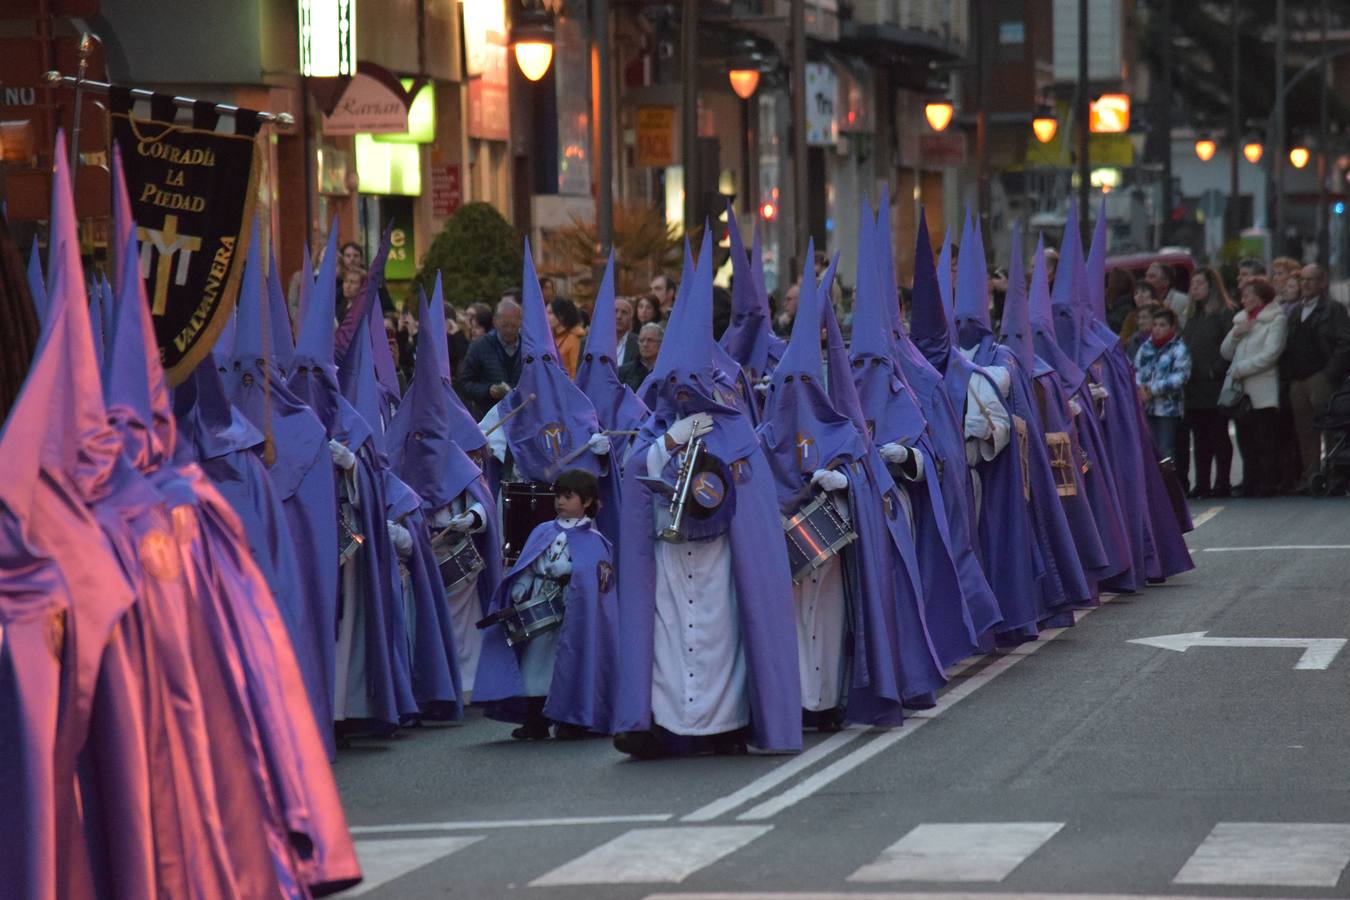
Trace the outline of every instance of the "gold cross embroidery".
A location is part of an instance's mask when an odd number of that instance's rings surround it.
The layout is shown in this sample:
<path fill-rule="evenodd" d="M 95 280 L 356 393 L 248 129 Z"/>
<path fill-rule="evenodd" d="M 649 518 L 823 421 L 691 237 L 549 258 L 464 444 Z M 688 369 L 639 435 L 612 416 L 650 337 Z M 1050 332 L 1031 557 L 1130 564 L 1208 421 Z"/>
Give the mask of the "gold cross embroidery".
<path fill-rule="evenodd" d="M 158 251 L 159 259 L 156 269 L 152 308 L 152 315 L 163 316 L 166 307 L 169 281 L 174 256 L 181 250 L 174 279 L 175 284 L 182 285 L 186 283 L 191 253 L 201 248 L 201 238 L 177 233 L 177 215 L 166 215 L 163 228 L 158 230 L 142 227 L 137 227 L 137 236 L 141 243 L 141 254 L 140 265 L 143 278 L 149 272 L 152 249 Z"/>

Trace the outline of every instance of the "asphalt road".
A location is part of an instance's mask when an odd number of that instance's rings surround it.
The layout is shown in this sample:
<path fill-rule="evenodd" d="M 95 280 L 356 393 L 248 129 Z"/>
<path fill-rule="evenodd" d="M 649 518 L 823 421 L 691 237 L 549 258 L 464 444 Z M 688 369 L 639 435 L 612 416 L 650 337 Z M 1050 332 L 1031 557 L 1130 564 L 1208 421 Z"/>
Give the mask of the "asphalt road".
<path fill-rule="evenodd" d="M 369 882 L 364 896 L 383 898 L 748 898 L 1058 896 L 1350 897 L 1350 653 L 1325 643 L 1306 660 L 1303 646 L 1193 646 L 1183 651 L 1130 642 L 1135 639 L 1206 632 L 1197 638 L 1350 638 L 1350 500 L 1289 498 L 1196 504 L 1201 525 L 1189 538 L 1198 569 L 1141 595 L 1121 596 L 1081 617 L 1077 625 L 1007 654 L 975 661 L 955 675 L 938 709 L 893 732 L 847 731 L 831 738 L 810 734 L 804 755 L 629 762 L 604 741 L 519 744 L 508 739 L 509 726 L 474 717 L 458 727 L 423 727 L 392 740 L 360 742 L 342 752 L 335 769 Z"/>

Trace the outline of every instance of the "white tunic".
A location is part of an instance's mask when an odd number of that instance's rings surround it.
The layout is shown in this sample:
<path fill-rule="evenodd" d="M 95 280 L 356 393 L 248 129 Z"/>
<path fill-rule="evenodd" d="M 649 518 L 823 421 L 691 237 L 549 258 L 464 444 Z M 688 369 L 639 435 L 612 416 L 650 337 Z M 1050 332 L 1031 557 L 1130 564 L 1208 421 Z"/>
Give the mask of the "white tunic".
<path fill-rule="evenodd" d="M 530 563 L 527 571 L 519 575 L 510 587 L 511 603 L 519 605 L 535 595 L 544 585 L 544 579 L 558 580 L 571 574 L 572 564 L 567 544 L 567 530 L 589 520 L 588 516 L 577 519 L 557 519 L 564 530 L 555 537 L 551 544 Z M 548 694 L 553 674 L 557 644 L 562 629 L 556 628 L 530 639 L 522 646 L 520 656 L 520 668 L 526 697 L 542 697 Z"/>
<path fill-rule="evenodd" d="M 472 692 L 481 650 L 483 632 L 475 626 L 482 616 L 478 593 L 478 582 L 481 572 L 447 597 L 455 639 L 462 691 Z M 475 501 L 470 502 L 470 495 L 464 491 L 450 505 L 450 512 L 455 515 L 471 512 L 478 514 L 480 526 L 465 533 L 470 534 L 482 532 L 486 528 L 487 516 L 481 505 Z"/>
<path fill-rule="evenodd" d="M 746 668 L 733 575 L 730 541 L 724 536 L 708 540 L 677 543 L 655 540 L 655 616 L 652 681 L 652 714 L 654 723 L 679 735 L 706 735 L 722 733 L 744 727 L 749 721 Z M 647 452 L 648 476 L 659 477 L 670 457 L 659 438 Z"/>

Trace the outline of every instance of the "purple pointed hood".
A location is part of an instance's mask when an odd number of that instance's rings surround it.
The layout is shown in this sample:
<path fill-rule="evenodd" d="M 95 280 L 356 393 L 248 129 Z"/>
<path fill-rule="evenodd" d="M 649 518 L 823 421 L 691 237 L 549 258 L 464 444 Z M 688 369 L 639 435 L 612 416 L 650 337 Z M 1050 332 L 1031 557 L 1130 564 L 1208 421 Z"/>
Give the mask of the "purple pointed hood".
<path fill-rule="evenodd" d="M 1073 394 L 1083 382 L 1084 374 L 1073 357 L 1062 349 L 1056 338 L 1055 325 L 1044 254 L 1043 237 L 1038 243 L 1037 253 L 1033 266 L 1029 303 L 1031 330 L 1036 354 L 1055 370 L 1069 394 Z M 1065 261 L 1061 256 L 1060 264 L 1062 272 Z"/>
<path fill-rule="evenodd" d="M 280 280 L 280 273 L 277 263 L 274 245 L 269 245 L 269 263 L 267 285 L 269 324 L 269 347 L 272 359 L 280 370 L 288 369 L 294 350 L 294 338 L 285 295 Z"/>
<path fill-rule="evenodd" d="M 990 313 L 990 302 L 987 273 L 984 268 L 984 247 L 978 223 L 971 225 L 969 221 L 963 240 L 965 251 L 959 257 L 956 278 L 956 290 L 954 323 L 957 331 L 959 346 L 968 348 L 974 346 L 984 337 L 993 334 Z M 944 264 L 939 260 L 938 273 L 941 278 Z"/>
<path fill-rule="evenodd" d="M 728 226 L 732 267 L 732 308 L 731 321 L 720 341 L 722 348 L 742 366 L 757 376 L 768 371 L 770 364 L 770 342 L 771 332 L 767 297 L 763 296 L 754 270 L 755 265 L 747 255 L 731 205 L 728 203 Z M 754 253 L 759 254 L 758 231 L 756 227 Z"/>
<path fill-rule="evenodd" d="M 823 376 L 820 334 L 823 306 L 828 306 L 827 296 L 837 255 L 821 285 L 809 291 L 804 283 L 787 350 L 774 371 L 765 403 L 765 412 L 760 437 L 774 473 L 781 508 L 792 509 L 800 504 L 813 472 L 842 457 L 852 459 L 862 454 L 862 444 L 853 420 L 833 407 Z"/>
<path fill-rule="evenodd" d="M 40 256 L 38 242 L 34 239 L 31 249 L 27 267 L 27 280 L 34 307 L 40 322 L 45 316 L 47 305 L 47 294 Z"/>
<path fill-rule="evenodd" d="M 121 449 L 121 439 L 108 422 L 102 396 L 101 378 L 95 361 L 87 295 L 78 238 L 65 134 L 59 130 L 54 150 L 55 166 L 52 188 L 52 215 L 49 247 L 46 316 L 30 370 L 20 394 L 10 412 L 2 439 L 7 451 L 0 463 L 0 500 L 20 514 L 30 506 L 40 466 L 65 474 L 87 501 L 98 498 L 117 464 Z"/>
<path fill-rule="evenodd" d="M 233 406 L 226 394 L 216 360 L 209 356 L 192 371 L 188 378 L 173 390 L 173 404 L 181 436 L 194 447 L 196 457 L 203 461 L 257 448 L 263 443 L 263 434 Z"/>
<path fill-rule="evenodd" d="M 503 426 L 517 468 L 530 480 L 551 482 L 564 467 L 584 468 L 597 475 L 602 474 L 602 458 L 581 449 L 592 434 L 602 430 L 598 415 L 590 400 L 561 368 L 527 239 L 524 252 L 521 348 L 521 375 L 516 386 L 498 406 L 503 417 L 522 406 L 521 412 L 511 417 Z"/>
<path fill-rule="evenodd" d="M 1070 358 L 1078 359 L 1081 340 L 1082 323 L 1080 318 L 1081 296 L 1085 287 L 1084 264 L 1076 203 L 1071 203 L 1060 248 L 1060 257 L 1051 294 L 1055 334 L 1061 348 Z"/>
<path fill-rule="evenodd" d="M 485 446 L 487 441 L 476 420 L 465 407 L 458 394 L 454 391 L 449 359 L 446 318 L 441 276 L 438 272 L 428 310 L 431 320 L 423 320 L 423 326 L 432 328 L 431 340 L 436 352 L 436 357 L 446 391 L 450 410 L 449 424 L 451 437 L 468 454 Z"/>
<path fill-rule="evenodd" d="M 231 346 L 221 346 L 225 355 L 237 360 L 275 359 L 275 339 L 272 333 L 272 321 L 269 310 L 263 305 L 271 300 L 264 295 L 265 287 L 263 275 L 258 221 L 255 215 L 236 308 L 236 321 L 234 339 Z"/>
<path fill-rule="evenodd" d="M 373 317 L 368 314 L 361 318 L 352 337 L 348 352 L 339 367 L 339 382 L 343 396 L 359 414 L 371 431 L 371 443 L 379 458 L 386 458 L 384 405 L 383 392 L 376 375 L 369 331 L 373 323 Z"/>
<path fill-rule="evenodd" d="M 437 510 L 449 504 L 482 474 L 468 456 L 453 436 L 453 395 L 442 375 L 437 347 L 445 344 L 442 313 L 442 330 L 435 328 L 436 313 L 429 306 L 424 295 L 420 295 L 419 321 L 423 324 L 418 333 L 415 371 L 403 401 L 395 414 L 388 437 L 390 466 L 398 477 L 416 492 L 430 509 Z M 438 276 L 433 303 L 442 303 Z"/>
<path fill-rule="evenodd" d="M 1086 292 L 1087 310 L 1098 322 L 1106 322 L 1105 293 L 1105 264 L 1108 240 L 1107 229 L 1107 200 L 1103 197 L 1094 230 L 1092 242 L 1086 261 Z"/>
<path fill-rule="evenodd" d="M 678 419 L 697 412 L 708 412 L 720 425 L 709 436 L 709 449 L 715 456 L 728 461 L 745 458 L 753 452 L 757 441 L 751 422 L 741 411 L 733 388 L 728 385 L 714 363 L 712 331 L 712 280 L 714 263 L 709 230 L 705 229 L 698 265 L 693 265 L 687 243 L 685 266 L 677 297 L 653 371 L 644 384 L 641 398 L 652 411 L 636 443 L 643 444 L 656 438 Z"/>
<path fill-rule="evenodd" d="M 297 302 L 292 330 L 293 335 L 298 336 L 298 332 L 303 322 L 310 296 L 315 286 L 315 273 L 313 267 L 313 262 L 309 242 L 304 242 L 303 249 L 302 268 L 300 273 Z M 291 348 L 294 349 L 294 340 Z"/>
<path fill-rule="evenodd" d="M 578 368 L 575 382 L 591 401 L 604 429 L 634 430 L 647 413 L 647 409 L 628 386 L 620 381 L 614 361 L 617 349 L 615 318 L 614 257 L 611 252 L 595 303 L 591 325 L 583 355 Z"/>
<path fill-rule="evenodd" d="M 945 231 L 943 241 L 939 253 L 936 271 L 938 282 L 939 292 L 944 310 L 950 310 L 954 308 L 954 288 L 952 280 L 951 266 L 952 248 L 950 224 Z M 968 244 L 970 224 L 970 214 L 968 208 L 962 232 L 962 244 Z"/>
<path fill-rule="evenodd" d="M 915 254 L 915 268 L 910 325 L 910 339 L 937 371 L 944 372 L 948 363 L 952 340 L 946 313 L 944 309 L 925 218 L 921 215 Z"/>
<path fill-rule="evenodd" d="M 892 322 L 887 307 L 888 301 L 880 270 L 875 231 L 877 226 L 865 198 L 859 228 L 859 246 L 850 353 L 853 383 L 860 403 L 865 427 L 878 444 L 892 442 L 912 443 L 924 429 L 925 422 L 898 361 Z M 837 390 L 831 380 L 831 392 Z"/>
<path fill-rule="evenodd" d="M 322 262 L 307 304 L 304 310 L 287 383 L 299 399 L 308 404 L 328 430 L 330 436 L 336 433 L 339 387 L 334 359 L 334 322 L 336 293 L 337 223 L 333 221 Z"/>
<path fill-rule="evenodd" d="M 1020 225 L 1015 223 L 1013 228 L 1007 292 L 1005 299 L 1001 324 L 1001 340 L 1012 352 L 1025 372 L 1030 376 L 1036 373 L 1037 366 L 1028 305 L 1028 292 L 1022 250 Z M 1043 258 L 1043 241 L 1038 243 L 1036 254 L 1038 258 Z"/>

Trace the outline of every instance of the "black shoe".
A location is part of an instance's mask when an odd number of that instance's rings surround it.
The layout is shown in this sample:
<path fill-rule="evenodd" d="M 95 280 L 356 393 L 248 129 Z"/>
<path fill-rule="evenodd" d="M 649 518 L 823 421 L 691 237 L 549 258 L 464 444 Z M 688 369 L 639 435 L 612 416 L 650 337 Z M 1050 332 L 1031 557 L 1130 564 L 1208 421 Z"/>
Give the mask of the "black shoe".
<path fill-rule="evenodd" d="M 742 756 L 748 753 L 747 743 L 743 731 L 738 730 L 733 732 L 712 736 L 711 740 L 712 754 L 722 756 Z"/>
<path fill-rule="evenodd" d="M 550 736 L 549 726 L 547 722 L 540 723 L 531 721 L 521 725 L 511 732 L 511 737 L 516 740 L 526 741 L 531 740 L 547 740 Z"/>
<path fill-rule="evenodd" d="M 553 736 L 557 740 L 569 741 L 586 739 L 594 736 L 587 728 L 574 724 L 562 722 L 557 722 L 554 726 L 554 732 Z"/>
<path fill-rule="evenodd" d="M 651 731 L 639 731 L 637 732 L 622 732 L 616 735 L 613 740 L 614 748 L 636 759 L 645 760 L 660 759 L 670 754 L 656 735 Z"/>
<path fill-rule="evenodd" d="M 1211 491 L 1209 497 L 1215 499 L 1228 498 L 1232 496 L 1232 488 L 1226 485 L 1225 486 L 1217 487 Z"/>
<path fill-rule="evenodd" d="M 1198 486 L 1190 490 L 1187 494 L 1188 499 L 1208 499 L 1215 495 L 1210 489 Z"/>

